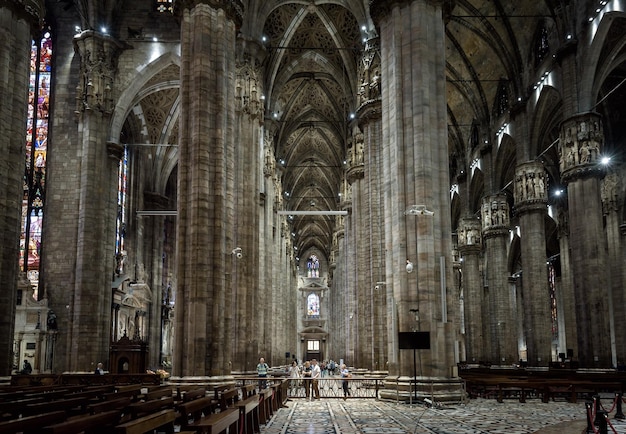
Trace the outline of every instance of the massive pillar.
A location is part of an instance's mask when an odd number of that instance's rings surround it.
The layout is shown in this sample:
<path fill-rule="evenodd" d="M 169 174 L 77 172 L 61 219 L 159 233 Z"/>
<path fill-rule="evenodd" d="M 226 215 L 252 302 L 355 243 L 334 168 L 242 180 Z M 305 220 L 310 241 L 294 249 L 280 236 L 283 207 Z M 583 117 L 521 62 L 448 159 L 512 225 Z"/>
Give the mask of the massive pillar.
<path fill-rule="evenodd" d="M 371 14 L 379 29 L 381 51 L 382 133 L 382 152 L 386 263 L 386 281 L 390 288 L 392 307 L 388 337 L 389 343 L 390 375 L 433 377 L 450 377 L 458 358 L 455 351 L 459 343 L 458 297 L 448 287 L 452 280 L 451 233 L 445 80 L 445 41 L 442 0 L 413 0 L 395 1 L 377 0 L 370 2 Z M 430 332 L 430 350 L 419 350 L 418 371 L 414 369 L 413 352 L 399 349 L 393 318 L 397 318 L 397 330 L 401 332 L 416 330 Z M 404 270 L 408 259 L 414 263 L 414 271 L 409 274 Z"/>
<path fill-rule="evenodd" d="M 121 44 L 109 35 L 92 30 L 86 30 L 73 37 L 75 57 L 79 62 L 79 74 L 72 74 L 66 63 L 60 62 L 56 67 L 57 79 L 53 93 L 58 96 L 57 108 L 61 108 L 53 118 L 51 136 L 57 141 L 67 140 L 63 146 L 50 153 L 47 195 L 54 200 L 47 201 L 43 233 L 46 250 L 43 259 L 43 278 L 46 298 L 57 315 L 58 328 L 57 343 L 53 370 L 92 371 L 98 362 L 108 363 L 111 332 L 111 307 L 112 299 L 111 282 L 115 265 L 115 225 L 117 213 L 117 182 L 119 163 L 123 153 L 121 146 L 108 142 L 110 118 L 114 107 L 114 85 Z M 61 55 L 69 48 L 67 42 L 68 34 L 59 38 L 59 59 L 66 59 Z M 76 120 L 67 116 L 67 111 L 74 109 Z M 75 101 L 75 106 L 67 106 L 71 98 Z"/>
<path fill-rule="evenodd" d="M 383 212 L 381 152 L 382 132 L 380 82 L 380 47 L 378 38 L 372 38 L 368 40 L 360 63 L 357 118 L 360 130 L 355 137 L 353 161 L 362 165 L 363 174 L 359 195 L 364 199 L 358 202 L 358 211 L 363 217 L 361 238 L 364 244 L 357 255 L 357 267 L 364 278 L 359 295 L 361 302 L 366 310 L 367 320 L 366 329 L 368 333 L 362 342 L 363 351 L 369 353 L 360 359 L 369 362 L 361 365 L 373 370 L 386 369 L 387 351 L 386 328 L 387 321 L 386 306 L 386 286 L 384 260 L 386 255 L 384 251 Z M 353 181 L 353 198 L 355 184 Z"/>
<path fill-rule="evenodd" d="M 15 309 L 17 293 L 19 248 L 21 217 L 19 212 L 23 191 L 23 185 L 25 154 L 25 134 L 27 114 L 30 56 L 31 41 L 39 31 L 39 25 L 44 13 L 43 1 L 34 0 L 26 1 L 14 1 L 0 1 L 0 36 L 3 42 L 0 51 L 0 95 L 0 151 L 3 156 L 3 169 L 0 174 L 0 214 L 3 224 L 0 246 L 0 275 L 3 281 L 3 288 L 0 294 L 0 376 L 10 375 L 12 371 Z"/>
<path fill-rule="evenodd" d="M 546 261 L 545 223 L 547 202 L 547 178 L 542 163 L 532 161 L 520 165 L 516 168 L 514 196 L 518 213 L 521 235 L 521 253 L 523 269 L 522 278 L 522 296 L 524 303 L 524 329 L 526 333 L 527 353 L 527 361 L 532 366 L 548 366 L 552 358 L 552 331 L 551 308 Z"/>
<path fill-rule="evenodd" d="M 228 262 L 231 266 L 234 301 L 233 307 L 236 312 L 234 331 L 236 337 L 232 361 L 234 370 L 251 370 L 257 365 L 260 352 L 269 361 L 266 347 L 260 347 L 259 344 L 271 344 L 279 335 L 263 336 L 264 327 L 259 327 L 256 315 L 251 314 L 264 302 L 271 291 L 265 284 L 260 285 L 260 272 L 259 255 L 255 254 L 259 249 L 259 194 L 261 190 L 263 174 L 262 161 L 259 157 L 263 154 L 263 81 L 261 65 L 266 51 L 258 42 L 240 37 L 238 40 L 236 70 L 236 79 L 234 99 L 236 119 L 235 160 L 235 223 L 232 249 L 241 248 L 241 257 L 232 254 Z"/>
<path fill-rule="evenodd" d="M 486 347 L 488 339 L 485 331 L 486 317 L 488 312 L 482 277 L 480 271 L 482 245 L 480 220 L 473 218 L 466 218 L 461 220 L 458 230 L 458 247 L 462 260 L 463 286 L 463 297 L 465 321 L 466 347 L 466 360 L 470 363 L 477 363 L 487 359 Z"/>
<path fill-rule="evenodd" d="M 493 364 L 510 365 L 518 361 L 518 337 L 515 304 L 516 306 L 515 294 L 511 289 L 508 279 L 507 254 L 507 248 L 509 233 L 509 206 L 505 195 L 497 194 L 483 198 L 482 213 L 482 224 L 485 249 L 485 256 L 488 293 L 488 311 L 485 316 L 490 344 L 489 354 Z"/>
<path fill-rule="evenodd" d="M 177 283 L 176 324 L 173 357 L 173 376 L 229 374 L 231 370 L 235 311 L 233 304 L 232 268 L 235 229 L 234 176 L 236 168 L 234 146 L 235 116 L 235 54 L 237 25 L 241 22 L 243 10 L 240 1 L 213 0 L 197 1 L 188 0 L 181 3 L 181 103 L 178 180 L 177 259 Z"/>
<path fill-rule="evenodd" d="M 560 165 L 562 182 L 567 185 L 569 216 L 571 267 L 576 303 L 576 322 L 578 326 L 578 357 L 581 367 L 611 367 L 610 339 L 609 314 L 608 305 L 609 295 L 607 275 L 606 238 L 604 233 L 600 187 L 600 179 L 603 173 L 599 166 L 599 155 L 602 148 L 604 138 L 601 119 L 598 114 L 589 112 L 573 116 L 562 123 L 559 144 Z"/>
<path fill-rule="evenodd" d="M 622 326 L 623 320 L 626 316 L 626 294 L 623 290 L 623 270 L 622 261 L 623 239 L 620 226 L 622 222 L 620 214 L 621 194 L 622 189 L 619 176 L 615 173 L 610 173 L 605 176 L 601 186 L 601 196 L 603 208 L 603 214 L 606 220 L 606 236 L 608 251 L 608 280 L 610 319 L 611 332 L 612 366 L 624 365 L 626 358 L 626 329 Z"/>

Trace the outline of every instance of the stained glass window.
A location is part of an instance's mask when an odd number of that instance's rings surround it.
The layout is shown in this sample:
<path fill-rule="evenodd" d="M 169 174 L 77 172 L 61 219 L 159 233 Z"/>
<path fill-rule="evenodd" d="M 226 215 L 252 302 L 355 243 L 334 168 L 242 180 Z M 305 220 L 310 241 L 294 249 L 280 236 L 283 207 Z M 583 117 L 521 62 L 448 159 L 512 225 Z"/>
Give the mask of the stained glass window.
<path fill-rule="evenodd" d="M 125 216 L 127 193 L 128 158 L 128 150 L 125 146 L 123 157 L 120 162 L 118 170 L 118 198 L 117 202 L 118 210 L 116 222 L 116 244 L 115 248 L 116 258 L 116 274 L 121 275 L 124 271 L 124 264 L 126 256 L 126 252 L 124 246 L 124 242 L 126 227 L 126 220 Z"/>
<path fill-rule="evenodd" d="M 168 12 L 172 13 L 173 11 L 173 0 L 156 0 L 156 5 L 157 11 L 162 12 L 160 13 Z"/>
<path fill-rule="evenodd" d="M 320 315 L 320 309 L 319 296 L 313 293 L 311 293 L 307 298 L 307 316 L 310 317 L 319 317 Z"/>
<path fill-rule="evenodd" d="M 312 255 L 308 258 L 307 263 L 307 277 L 312 278 L 318 278 L 319 276 L 319 268 L 320 266 L 318 257 L 316 255 Z"/>
<path fill-rule="evenodd" d="M 45 27 L 42 33 L 41 39 L 32 43 L 31 52 L 28 109 L 25 141 L 26 153 L 22 211 L 22 229 L 20 243 L 20 267 L 26 274 L 35 290 L 35 297 L 37 297 L 41 246 L 41 233 L 44 214 L 43 210 L 45 198 L 46 167 L 48 144 L 48 129 L 50 94 L 52 50 L 52 41 L 49 28 Z"/>

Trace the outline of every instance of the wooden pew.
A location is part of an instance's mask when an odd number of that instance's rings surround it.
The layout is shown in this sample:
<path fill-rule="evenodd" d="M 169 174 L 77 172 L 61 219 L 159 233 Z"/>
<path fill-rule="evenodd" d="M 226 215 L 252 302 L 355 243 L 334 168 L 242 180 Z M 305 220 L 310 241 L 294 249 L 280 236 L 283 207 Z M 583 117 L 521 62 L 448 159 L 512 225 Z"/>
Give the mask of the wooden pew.
<path fill-rule="evenodd" d="M 170 409 L 174 409 L 174 400 L 171 396 L 167 398 L 155 399 L 147 401 L 132 403 L 126 407 L 127 411 L 130 413 L 131 419 L 135 419 L 161 410 Z"/>
<path fill-rule="evenodd" d="M 242 387 L 241 392 L 244 399 L 235 403 L 235 406 L 240 410 L 240 424 L 242 431 L 246 434 L 252 434 L 260 432 L 259 403 L 259 398 L 256 394 L 256 387 L 252 385 Z"/>
<path fill-rule="evenodd" d="M 156 399 L 160 399 L 164 397 L 173 397 L 173 391 L 171 387 L 170 386 L 166 386 L 164 387 L 160 387 L 154 390 L 150 390 L 147 394 L 146 393 L 143 400 L 148 401 Z"/>
<path fill-rule="evenodd" d="M 180 417 L 180 426 L 188 425 L 190 420 L 197 420 L 201 419 L 203 415 L 207 416 L 215 412 L 218 407 L 218 402 L 208 397 L 200 398 L 179 404 L 177 407 Z"/>
<path fill-rule="evenodd" d="M 196 399 L 201 398 L 206 396 L 206 388 L 198 388 L 190 389 L 186 390 L 178 388 L 177 391 L 177 400 L 183 402 L 187 402 Z"/>
<path fill-rule="evenodd" d="M 132 401 L 136 401 L 141 393 L 142 385 L 134 385 L 130 387 L 118 387 L 115 392 L 112 392 L 103 394 L 103 400 L 109 400 L 116 399 L 124 397 L 130 397 Z"/>
<path fill-rule="evenodd" d="M 123 397 L 106 401 L 100 401 L 92 403 L 87 405 L 87 413 L 94 414 L 112 410 L 116 410 L 123 411 L 130 405 L 132 401 L 131 397 L 125 396 L 127 397 Z"/>
<path fill-rule="evenodd" d="M 66 413 L 63 411 L 56 411 L 54 412 L 46 413 L 0 422 L 0 434 L 12 434 L 22 432 L 26 434 L 38 432 L 42 426 L 53 424 L 65 421 L 66 417 Z"/>
<path fill-rule="evenodd" d="M 273 393 L 272 389 L 263 389 L 259 391 L 259 420 L 260 424 L 265 425 L 270 420 L 273 413 L 272 408 L 272 397 Z"/>
<path fill-rule="evenodd" d="M 223 411 L 231 407 L 234 407 L 235 403 L 239 400 L 239 393 L 238 389 L 234 388 L 235 389 L 230 389 L 222 392 L 220 398 L 220 410 Z"/>
<path fill-rule="evenodd" d="M 27 405 L 40 403 L 45 401 L 43 397 L 37 398 L 19 399 L 17 400 L 4 402 L 0 403 L 0 417 L 8 419 L 11 419 L 20 415 L 23 408 Z"/>
<path fill-rule="evenodd" d="M 39 433 L 44 434 L 72 434 L 84 432 L 87 433 L 108 433 L 112 432 L 114 426 L 119 423 L 122 414 L 118 411 L 101 412 L 94 415 L 83 415 L 69 419 L 67 421 L 46 426 L 40 429 Z"/>
<path fill-rule="evenodd" d="M 174 422 L 176 419 L 176 412 L 172 409 L 167 409 L 155 413 L 151 413 L 147 415 L 115 426 L 115 433 L 122 434 L 144 434 L 157 429 L 164 430 L 169 433 L 174 433 Z"/>
<path fill-rule="evenodd" d="M 21 413 L 24 416 L 28 416 L 55 411 L 64 411 L 69 414 L 77 414 L 86 412 L 86 407 L 88 402 L 87 398 L 81 397 L 77 398 L 61 399 L 53 401 L 32 404 L 28 404 L 22 408 Z"/>
<path fill-rule="evenodd" d="M 229 433 L 239 433 L 239 425 L 240 413 L 238 408 L 227 408 L 226 410 L 195 420 L 191 423 L 182 426 L 183 429 L 188 430 L 193 430 L 202 433 L 216 434 L 221 433 L 227 429 Z"/>
<path fill-rule="evenodd" d="M 180 402 L 182 402 L 185 394 L 190 391 L 201 389 L 199 388 L 203 387 L 196 384 L 190 385 L 192 384 L 188 384 L 186 385 L 179 385 L 174 389 L 174 393 L 175 401 Z M 206 393 L 206 388 L 205 391 Z"/>

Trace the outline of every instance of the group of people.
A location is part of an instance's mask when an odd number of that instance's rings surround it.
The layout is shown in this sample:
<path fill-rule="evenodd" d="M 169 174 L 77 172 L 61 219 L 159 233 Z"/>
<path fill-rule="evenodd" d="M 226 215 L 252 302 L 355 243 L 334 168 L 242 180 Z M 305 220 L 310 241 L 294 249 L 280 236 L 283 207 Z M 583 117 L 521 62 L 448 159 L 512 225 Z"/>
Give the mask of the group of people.
<path fill-rule="evenodd" d="M 301 366 L 294 360 L 288 370 L 289 376 L 291 380 L 290 385 L 293 394 L 302 386 L 305 390 L 305 397 L 308 399 L 320 399 L 319 385 L 319 381 L 322 376 L 322 370 L 317 360 L 313 358 L 311 361 L 307 361 Z M 348 379 L 351 375 L 346 365 L 342 364 L 340 367 L 340 373 L 342 380 L 343 399 L 346 400 L 350 395 Z M 335 369 L 331 370 L 334 374 Z"/>

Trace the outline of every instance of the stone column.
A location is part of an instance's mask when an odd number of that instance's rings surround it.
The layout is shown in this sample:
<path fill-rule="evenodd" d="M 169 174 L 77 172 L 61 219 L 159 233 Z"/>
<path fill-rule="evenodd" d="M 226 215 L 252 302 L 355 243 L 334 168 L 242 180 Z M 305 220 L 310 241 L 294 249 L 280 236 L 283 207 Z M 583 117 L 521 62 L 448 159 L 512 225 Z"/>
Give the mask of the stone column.
<path fill-rule="evenodd" d="M 608 173 L 601 184 L 601 195 L 603 210 L 606 222 L 606 238 L 608 245 L 608 280 L 610 320 L 612 357 L 612 366 L 626 363 L 626 329 L 623 322 L 626 317 L 626 295 L 623 290 L 623 265 L 622 258 L 623 242 L 621 234 L 621 217 L 619 213 L 621 201 L 620 193 L 622 189 L 620 179 L 617 173 Z"/>
<path fill-rule="evenodd" d="M 363 164 L 363 204 L 359 211 L 364 216 L 362 238 L 364 242 L 363 263 L 358 265 L 365 277 L 362 292 L 365 304 L 369 309 L 368 328 L 371 332 L 368 337 L 367 344 L 363 345 L 370 353 L 366 359 L 370 359 L 372 363 L 363 365 L 373 370 L 386 369 L 385 364 L 387 359 L 388 343 L 386 338 L 387 322 L 386 288 L 384 239 L 384 233 L 380 223 L 383 219 L 383 182 L 381 162 L 382 124 L 381 112 L 380 75 L 380 46 L 378 38 L 369 38 L 361 59 L 359 73 L 359 88 L 357 92 L 357 102 L 358 108 L 356 114 L 360 131 L 355 137 L 356 164 Z"/>
<path fill-rule="evenodd" d="M 363 134 L 359 127 L 354 127 L 349 141 L 347 161 L 346 180 L 350 187 L 350 213 L 346 219 L 346 239 L 349 244 L 349 250 L 354 253 L 349 255 L 357 260 L 350 273 L 354 276 L 348 279 L 349 291 L 354 297 L 353 323 L 355 324 L 354 351 L 354 360 L 348 361 L 356 366 L 371 367 L 373 360 L 371 351 L 373 334 L 372 329 L 373 308 L 372 295 L 374 287 L 369 270 L 369 213 L 369 197 L 365 194 L 366 188 L 364 178 L 364 157 L 363 153 L 364 143 Z"/>
<path fill-rule="evenodd" d="M 173 375 L 177 376 L 229 374 L 231 369 L 236 309 L 233 302 L 232 270 L 235 226 L 235 160 L 234 143 L 235 121 L 235 59 L 237 26 L 241 24 L 243 8 L 238 0 L 188 0 L 179 5 L 181 18 L 181 102 L 178 179 L 177 258 L 177 292 L 175 337 L 173 355 Z"/>
<path fill-rule="evenodd" d="M 560 284 L 557 289 L 557 316 L 559 327 L 559 342 L 562 343 L 562 352 L 568 353 L 567 349 L 572 349 L 573 354 L 577 354 L 577 331 L 576 316 L 575 297 L 573 291 L 572 273 L 571 268 L 569 238 L 569 227 L 567 211 L 562 204 L 557 207 L 557 216 L 559 247 L 560 252 L 561 276 Z"/>
<path fill-rule="evenodd" d="M 600 180 L 602 173 L 598 160 L 604 138 L 600 116 L 595 113 L 584 113 L 571 117 L 561 124 L 559 147 L 560 166 L 562 182 L 567 185 L 569 214 L 571 267 L 576 303 L 576 321 L 578 328 L 578 357 L 581 367 L 599 367 L 606 368 L 611 366 L 611 353 L 605 349 L 610 348 L 610 335 L 608 301 L 609 297 L 607 273 L 606 238 L 603 225 L 602 206 L 600 196 Z"/>
<path fill-rule="evenodd" d="M 0 36 L 3 42 L 0 48 L 0 69 L 3 77 L 0 81 L 0 131 L 0 151 L 3 157 L 3 169 L 0 173 L 0 200 L 3 228 L 0 243 L 0 271 L 4 288 L 0 293 L 0 375 L 5 376 L 12 373 L 15 311 L 17 297 L 19 245 L 21 222 L 21 214 L 16 211 L 22 204 L 25 155 L 25 139 L 27 112 L 31 40 L 40 32 L 39 24 L 44 15 L 44 2 L 36 0 L 24 1 L 5 1 L 0 1 Z"/>
<path fill-rule="evenodd" d="M 486 346 L 488 339 L 485 338 L 489 335 L 485 332 L 486 319 L 488 311 L 487 302 L 484 292 L 482 277 L 480 271 L 482 246 L 481 231 L 481 221 L 474 218 L 463 218 L 460 223 L 458 230 L 458 249 L 462 259 L 464 312 L 465 318 L 466 361 L 470 363 L 476 363 L 487 360 Z"/>
<path fill-rule="evenodd" d="M 370 2 L 371 15 L 379 30 L 381 59 L 382 131 L 381 164 L 383 168 L 386 263 L 386 275 L 392 279 L 390 290 L 396 305 L 399 331 L 410 331 L 416 328 L 430 332 L 431 350 L 420 350 L 419 376 L 450 377 L 456 363 L 455 348 L 459 342 L 458 299 L 447 287 L 452 282 L 451 233 L 445 78 L 445 38 L 442 0 L 408 0 L 398 1 L 376 0 Z M 390 325 L 388 337 L 389 343 L 390 375 L 414 376 L 413 351 L 398 350 L 398 337 Z M 416 265 L 410 275 L 404 270 L 408 258 Z M 417 321 L 414 309 L 420 309 Z"/>
<path fill-rule="evenodd" d="M 527 360 L 530 366 L 549 366 L 553 354 L 552 347 L 553 338 L 552 334 L 551 305 L 548 283 L 548 276 L 546 263 L 545 221 L 547 206 L 547 178 L 543 165 L 539 162 L 531 161 L 516 166 L 514 194 L 516 207 L 519 215 L 521 251 L 521 256 L 523 265 L 522 282 L 522 297 L 524 301 L 524 328 L 526 332 Z"/>
<path fill-rule="evenodd" d="M 261 189 L 263 164 L 258 157 L 264 152 L 263 127 L 264 119 L 262 61 L 266 54 L 264 47 L 255 41 L 246 39 L 240 36 L 237 42 L 236 80 L 234 97 L 236 129 L 235 148 L 235 218 L 236 222 L 232 248 L 242 248 L 242 256 L 239 260 L 236 255 L 231 257 L 233 280 L 233 293 L 235 297 L 236 321 L 234 325 L 236 338 L 232 361 L 234 370 L 253 369 L 258 362 L 259 354 L 264 355 L 274 339 L 280 339 L 282 334 L 265 334 L 267 328 L 259 326 L 258 317 L 251 313 L 258 309 L 266 300 L 271 287 L 260 285 L 261 267 L 266 265 L 259 262 L 259 257 L 256 253 L 259 249 L 259 194 Z"/>
<path fill-rule="evenodd" d="M 47 196 L 64 198 L 47 202 L 43 233 L 43 241 L 48 253 L 42 257 L 46 298 L 58 317 L 58 346 L 55 352 L 54 370 L 93 371 L 98 362 L 106 363 L 109 358 L 112 295 L 111 282 L 115 266 L 115 226 L 117 214 L 117 182 L 119 163 L 123 153 L 122 146 L 107 141 L 111 116 L 114 105 L 114 86 L 118 60 L 122 47 L 120 42 L 107 35 L 89 29 L 73 37 L 74 51 L 80 67 L 77 76 L 65 75 L 66 70 L 59 72 L 58 81 L 72 83 L 77 123 L 70 127 L 69 140 L 61 147 L 50 154 Z M 52 129 L 51 135 L 58 139 L 69 131 L 62 131 L 61 122 Z M 67 90 L 63 88 L 61 98 L 67 96 Z"/>
<path fill-rule="evenodd" d="M 491 342 L 490 349 L 491 362 L 495 364 L 508 365 L 518 361 L 518 352 L 517 335 L 518 325 L 516 320 L 515 301 L 515 295 L 511 290 L 508 280 L 507 251 L 509 232 L 509 206 L 505 195 L 497 194 L 484 197 L 482 205 L 482 219 L 483 237 L 485 248 L 487 284 L 488 290 L 488 311 L 485 316 L 489 333 L 487 339 Z"/>

